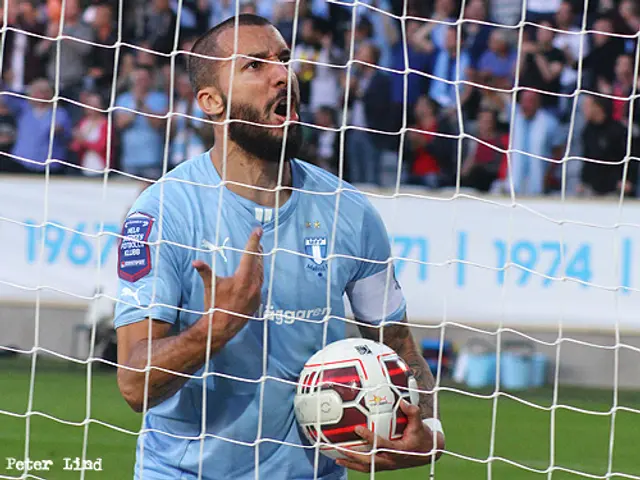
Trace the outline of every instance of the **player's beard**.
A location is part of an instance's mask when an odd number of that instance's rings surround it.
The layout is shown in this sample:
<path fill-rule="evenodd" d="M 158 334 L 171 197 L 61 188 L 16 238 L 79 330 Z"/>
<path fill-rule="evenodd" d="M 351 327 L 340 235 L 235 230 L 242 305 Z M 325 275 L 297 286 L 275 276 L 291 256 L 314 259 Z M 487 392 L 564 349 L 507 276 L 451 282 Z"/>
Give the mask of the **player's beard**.
<path fill-rule="evenodd" d="M 230 122 L 228 129 L 229 139 L 249 154 L 269 162 L 276 163 L 280 162 L 282 155 L 284 128 L 264 127 L 268 113 L 261 114 L 259 110 L 251 105 L 232 102 L 230 114 L 231 120 L 240 120 L 244 122 Z M 302 130 L 299 124 L 290 123 L 288 127 L 284 160 L 287 161 L 298 156 L 302 145 Z M 223 98 L 226 105 L 228 100 Z"/>

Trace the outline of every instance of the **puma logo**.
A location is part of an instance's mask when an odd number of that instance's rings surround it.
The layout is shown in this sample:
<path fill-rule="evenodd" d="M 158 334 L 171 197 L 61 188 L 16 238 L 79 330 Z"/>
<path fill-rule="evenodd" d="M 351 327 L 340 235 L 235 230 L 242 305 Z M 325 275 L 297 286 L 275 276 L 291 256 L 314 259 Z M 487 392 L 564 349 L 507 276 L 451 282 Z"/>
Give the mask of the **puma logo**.
<path fill-rule="evenodd" d="M 217 251 L 220 255 L 225 263 L 227 263 L 227 258 L 225 253 L 224 250 L 223 250 L 229 240 L 229 237 L 226 237 L 223 242 L 221 247 L 217 247 L 212 243 L 205 239 L 202 242 L 202 248 L 203 248 L 211 252 L 215 252 Z"/>
<path fill-rule="evenodd" d="M 144 288 L 144 285 L 136 290 L 135 290 L 135 291 L 128 287 L 124 287 L 121 292 L 121 297 L 130 297 L 134 298 L 138 306 L 142 305 L 141 304 L 139 298 L 139 294 L 140 290 Z"/>

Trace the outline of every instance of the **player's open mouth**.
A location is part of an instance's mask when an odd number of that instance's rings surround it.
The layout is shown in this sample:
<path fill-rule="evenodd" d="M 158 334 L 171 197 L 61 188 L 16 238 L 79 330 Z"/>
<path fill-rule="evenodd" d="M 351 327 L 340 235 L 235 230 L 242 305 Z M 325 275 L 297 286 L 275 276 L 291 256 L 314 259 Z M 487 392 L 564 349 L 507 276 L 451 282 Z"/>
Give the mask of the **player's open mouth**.
<path fill-rule="evenodd" d="M 285 98 L 277 102 L 273 111 L 274 114 L 279 123 L 283 123 L 287 120 L 288 100 Z M 294 104 L 292 103 L 290 107 L 290 121 L 298 121 L 299 117 L 296 109 Z"/>

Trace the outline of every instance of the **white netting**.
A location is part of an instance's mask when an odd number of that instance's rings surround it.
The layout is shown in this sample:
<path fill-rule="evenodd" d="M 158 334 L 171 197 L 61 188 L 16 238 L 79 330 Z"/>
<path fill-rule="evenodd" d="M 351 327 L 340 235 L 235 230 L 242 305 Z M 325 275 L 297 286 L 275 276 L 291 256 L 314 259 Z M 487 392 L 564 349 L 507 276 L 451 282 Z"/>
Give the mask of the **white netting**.
<path fill-rule="evenodd" d="M 78 5 L 72 0 L 42 3 L 5 1 L 2 34 L 3 95 L 0 116 L 0 168 L 10 175 L 0 177 L 0 242 L 5 253 L 0 278 L 0 323 L 7 331 L 0 353 L 26 357 L 0 372 L 7 380 L 26 367 L 28 379 L 20 406 L 0 400 L 0 419 L 6 424 L 7 463 L 0 467 L 0 478 L 130 477 L 136 438 L 149 432 L 129 418 L 106 415 L 101 405 L 122 400 L 104 392 L 96 366 L 118 362 L 97 349 L 114 340 L 110 322 L 114 302 L 140 306 L 136 291 L 118 292 L 114 271 L 123 216 L 145 185 L 160 182 L 159 243 L 194 251 L 235 252 L 219 235 L 225 205 L 220 188 L 216 233 L 211 245 L 176 245 L 164 239 L 165 181 L 157 179 L 185 159 L 210 148 L 212 124 L 192 101 L 185 65 L 193 41 L 210 26 L 227 17 L 254 10 L 270 18 L 292 46 L 290 68 L 302 82 L 301 120 L 307 147 L 301 156 L 340 177 L 325 261 L 359 260 L 335 250 L 345 179 L 361 187 L 388 227 L 397 276 L 407 298 L 408 318 L 420 347 L 433 364 L 437 409 L 442 411 L 448 444 L 441 461 L 416 473 L 416 478 L 569 478 L 640 478 L 632 448 L 638 412 L 633 391 L 638 388 L 638 274 L 634 271 L 635 245 L 640 242 L 637 169 L 640 123 L 637 106 L 640 12 L 634 0 L 542 2 L 502 0 L 368 1 L 191 1 Z M 202 375 L 176 374 L 187 378 L 259 383 L 257 435 L 251 442 L 231 439 L 209 432 L 205 408 L 195 437 L 160 431 L 165 437 L 199 442 L 198 477 L 205 478 L 207 438 L 253 447 L 255 478 L 261 478 L 260 452 L 264 445 L 292 443 L 263 435 L 264 399 L 267 382 L 296 383 L 268 375 L 271 315 L 249 320 L 263 322 L 261 376 L 253 380 L 210 370 L 208 349 Z M 84 368 L 87 377 L 80 406 L 49 410 L 51 403 L 64 403 L 68 374 L 48 369 L 52 357 Z M 274 210 L 275 246 L 263 259 L 271 265 L 265 306 L 285 279 L 274 277 L 277 254 L 310 256 L 279 242 L 279 209 Z M 78 457 L 80 462 L 105 457 L 103 472 L 62 471 L 62 457 Z M 67 427 L 81 433 L 76 444 L 55 446 L 47 438 Z M 43 403 L 37 384 L 43 378 L 54 378 L 50 401 Z M 283 154 L 274 189 L 276 203 L 286 187 Z M 49 458 L 59 465 L 49 472 L 18 460 Z M 326 313 L 331 308 L 333 269 L 326 278 Z M 226 186 L 242 186 L 223 166 L 220 176 Z M 245 58 L 236 33 L 231 64 Z M 127 462 L 119 462 L 118 442 L 129 445 Z M 102 446 L 99 437 L 107 431 L 119 440 Z M 187 313 L 200 313 L 177 305 L 160 305 Z M 316 447 L 313 463 L 316 477 L 321 454 Z M 455 365 L 450 343 L 460 346 Z M 228 138 L 218 139 L 226 156 Z M 327 340 L 328 322 L 324 317 L 323 343 Z M 342 318 L 353 332 L 357 322 Z M 203 405 L 210 392 L 202 388 Z M 86 356 L 75 352 L 88 345 Z"/>

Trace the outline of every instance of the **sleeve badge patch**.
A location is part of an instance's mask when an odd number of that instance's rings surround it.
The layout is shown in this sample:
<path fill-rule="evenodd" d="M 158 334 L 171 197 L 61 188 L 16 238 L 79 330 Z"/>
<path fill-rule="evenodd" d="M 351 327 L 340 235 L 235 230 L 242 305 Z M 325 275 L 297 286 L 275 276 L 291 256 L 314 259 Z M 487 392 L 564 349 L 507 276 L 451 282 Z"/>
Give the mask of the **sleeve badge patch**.
<path fill-rule="evenodd" d="M 151 254 L 149 245 L 144 243 L 148 240 L 154 222 L 154 218 L 144 213 L 137 212 L 132 214 L 125 220 L 122 231 L 122 237 L 118 252 L 118 277 L 126 281 L 134 282 L 147 275 L 151 270 Z"/>

